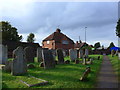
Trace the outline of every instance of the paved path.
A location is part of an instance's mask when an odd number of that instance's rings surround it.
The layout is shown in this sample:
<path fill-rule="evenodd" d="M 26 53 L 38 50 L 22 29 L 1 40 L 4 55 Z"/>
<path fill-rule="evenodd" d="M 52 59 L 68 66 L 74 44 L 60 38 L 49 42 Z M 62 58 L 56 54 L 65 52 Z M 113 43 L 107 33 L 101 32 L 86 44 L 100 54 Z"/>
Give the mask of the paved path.
<path fill-rule="evenodd" d="M 113 67 L 112 69 L 112 65 L 108 57 L 109 56 L 104 55 L 103 58 L 102 66 L 101 67 L 100 71 L 98 75 L 98 79 L 97 88 L 118 88 L 118 79 L 115 73 L 114 72 Z"/>

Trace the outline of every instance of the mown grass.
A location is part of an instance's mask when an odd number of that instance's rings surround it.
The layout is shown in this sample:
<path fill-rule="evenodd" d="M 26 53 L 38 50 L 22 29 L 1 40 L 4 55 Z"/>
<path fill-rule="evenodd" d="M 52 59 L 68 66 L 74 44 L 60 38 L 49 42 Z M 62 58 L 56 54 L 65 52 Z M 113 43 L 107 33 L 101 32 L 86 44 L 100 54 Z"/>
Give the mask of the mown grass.
<path fill-rule="evenodd" d="M 35 61 L 34 65 L 37 67 L 33 69 L 28 69 L 28 73 L 23 76 L 13 76 L 9 73 L 3 71 L 2 74 L 2 80 L 3 88 L 27 88 L 27 86 L 18 80 L 22 79 L 22 80 L 26 78 L 29 75 L 31 75 L 37 78 L 43 79 L 49 82 L 49 84 L 44 86 L 39 86 L 29 87 L 32 88 L 94 88 L 96 83 L 97 74 L 100 68 L 100 66 L 102 61 L 102 57 L 101 55 L 101 60 L 97 60 L 97 56 L 99 55 L 90 55 L 90 57 L 94 57 L 96 59 L 93 62 L 93 64 L 89 65 L 76 64 L 73 62 L 69 63 L 71 64 L 56 65 L 56 67 L 52 69 L 46 69 L 46 70 L 40 67 L 39 68 L 39 63 L 37 63 L 37 59 L 35 57 Z M 90 66 L 91 67 L 91 71 L 89 75 L 88 76 L 87 81 L 79 81 L 80 76 L 81 77 L 87 66 Z M 69 57 L 66 57 L 65 60 L 69 59 Z M 32 79 L 31 82 L 34 82 Z"/>
<path fill-rule="evenodd" d="M 119 64 L 120 66 L 120 60 L 118 60 L 118 56 L 111 57 L 113 56 L 109 55 L 108 55 L 114 69 L 116 74 L 118 75 L 119 83 L 120 81 L 120 69 Z"/>

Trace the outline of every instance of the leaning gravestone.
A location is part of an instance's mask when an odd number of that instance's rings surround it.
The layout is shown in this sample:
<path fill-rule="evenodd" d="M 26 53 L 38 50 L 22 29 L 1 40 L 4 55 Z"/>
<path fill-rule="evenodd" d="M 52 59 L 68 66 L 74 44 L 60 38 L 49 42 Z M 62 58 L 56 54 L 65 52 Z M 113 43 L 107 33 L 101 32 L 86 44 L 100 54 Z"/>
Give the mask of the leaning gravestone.
<path fill-rule="evenodd" d="M 13 60 L 11 68 L 11 74 L 14 75 L 18 75 L 25 74 L 27 71 L 27 63 L 24 58 L 24 52 L 23 47 L 19 46 L 21 47 L 16 47 L 18 48 L 14 50 L 13 53 L 14 60 Z"/>
<path fill-rule="evenodd" d="M 34 53 L 32 52 L 34 52 L 33 48 L 29 46 L 30 47 L 26 47 L 24 50 L 25 54 L 25 59 L 27 62 L 28 63 L 34 63 Z"/>
<path fill-rule="evenodd" d="M 73 49 L 70 49 L 69 53 L 71 61 L 75 61 L 77 58 L 77 50 Z"/>
<path fill-rule="evenodd" d="M 42 48 L 38 47 L 37 50 L 37 56 L 38 62 L 42 62 Z"/>
<path fill-rule="evenodd" d="M 58 60 L 58 64 L 64 64 L 64 58 L 62 49 L 57 49 L 56 53 L 57 51 Z"/>
<path fill-rule="evenodd" d="M 0 45 L 0 64 L 5 64 L 7 61 L 8 57 L 8 53 L 7 44 L 6 46 L 2 45 Z"/>
<path fill-rule="evenodd" d="M 83 50 L 80 50 L 79 53 L 79 58 L 83 58 Z"/>
<path fill-rule="evenodd" d="M 45 69 L 54 68 L 55 68 L 55 62 L 51 51 L 49 50 L 42 50 L 42 54 L 44 66 Z"/>

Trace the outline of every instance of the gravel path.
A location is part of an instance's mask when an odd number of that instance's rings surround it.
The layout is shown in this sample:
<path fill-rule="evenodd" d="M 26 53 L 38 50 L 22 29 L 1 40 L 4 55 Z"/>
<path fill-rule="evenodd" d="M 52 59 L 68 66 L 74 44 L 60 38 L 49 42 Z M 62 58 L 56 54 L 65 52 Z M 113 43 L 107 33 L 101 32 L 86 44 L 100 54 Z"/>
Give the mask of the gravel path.
<path fill-rule="evenodd" d="M 102 66 L 101 67 L 100 71 L 98 75 L 98 79 L 97 88 L 118 88 L 118 79 L 115 73 L 114 72 L 112 65 L 108 57 L 109 56 L 104 55 L 103 58 Z"/>

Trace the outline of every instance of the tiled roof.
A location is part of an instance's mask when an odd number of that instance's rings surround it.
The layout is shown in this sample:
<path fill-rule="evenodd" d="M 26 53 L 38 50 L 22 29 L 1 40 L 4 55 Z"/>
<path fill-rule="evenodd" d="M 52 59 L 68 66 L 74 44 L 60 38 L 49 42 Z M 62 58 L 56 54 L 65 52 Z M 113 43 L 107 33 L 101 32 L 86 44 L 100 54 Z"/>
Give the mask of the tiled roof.
<path fill-rule="evenodd" d="M 58 30 L 57 32 L 58 28 L 56 31 L 56 32 L 53 33 L 43 40 L 43 41 L 54 40 L 56 41 L 54 42 L 61 42 L 63 39 L 64 38 L 68 40 L 69 40 L 70 43 L 74 44 L 74 41 L 72 40 L 68 37 L 59 31 Z M 60 30 L 61 29 L 59 29 L 59 30 Z"/>

